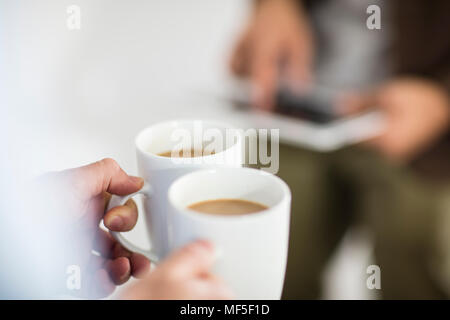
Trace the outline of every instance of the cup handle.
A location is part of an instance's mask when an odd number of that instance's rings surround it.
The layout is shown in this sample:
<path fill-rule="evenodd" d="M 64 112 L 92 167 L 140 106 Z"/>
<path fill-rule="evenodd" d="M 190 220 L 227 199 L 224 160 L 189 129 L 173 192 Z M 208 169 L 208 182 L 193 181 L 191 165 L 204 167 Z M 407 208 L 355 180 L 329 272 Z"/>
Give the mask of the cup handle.
<path fill-rule="evenodd" d="M 123 236 L 121 232 L 109 231 L 113 238 L 119 242 L 123 247 L 132 252 L 138 253 L 143 255 L 149 259 L 152 263 L 157 263 L 159 259 L 151 250 L 146 250 L 139 247 L 135 245 L 128 240 Z M 125 196 L 121 196 L 113 195 L 110 200 L 108 205 L 107 210 L 108 211 L 115 207 L 123 205 L 131 198 L 139 194 L 149 197 L 152 195 L 152 188 L 149 183 L 145 182 L 142 188 L 138 191 L 134 193 Z"/>

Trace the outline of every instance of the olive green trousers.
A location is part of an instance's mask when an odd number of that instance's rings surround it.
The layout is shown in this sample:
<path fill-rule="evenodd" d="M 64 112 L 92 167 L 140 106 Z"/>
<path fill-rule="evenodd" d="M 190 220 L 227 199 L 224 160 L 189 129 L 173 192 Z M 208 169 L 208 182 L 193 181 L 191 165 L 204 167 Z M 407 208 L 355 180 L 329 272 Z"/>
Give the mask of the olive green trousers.
<path fill-rule="evenodd" d="M 374 241 L 374 255 L 381 272 L 381 296 L 385 299 L 432 299 L 447 298 L 438 270 L 445 258 L 436 236 L 442 229 L 441 216 L 450 213 L 441 206 L 442 198 L 450 196 L 450 192 L 443 192 L 444 188 L 429 184 L 415 176 L 410 169 L 392 164 L 374 153 L 360 148 L 349 148 L 330 153 L 318 153 L 285 145 L 280 145 L 280 166 L 278 175 L 290 186 L 292 193 L 292 209 L 288 261 L 283 294 L 283 299 L 315 299 L 321 297 L 321 276 L 328 261 L 349 226 L 362 223 L 369 229 Z"/>

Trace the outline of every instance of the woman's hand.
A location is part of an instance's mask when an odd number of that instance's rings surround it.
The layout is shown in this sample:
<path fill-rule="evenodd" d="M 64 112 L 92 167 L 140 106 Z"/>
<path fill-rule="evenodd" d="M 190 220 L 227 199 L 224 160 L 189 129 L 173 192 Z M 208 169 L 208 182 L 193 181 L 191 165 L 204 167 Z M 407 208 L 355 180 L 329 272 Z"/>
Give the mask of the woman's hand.
<path fill-rule="evenodd" d="M 230 290 L 222 280 L 210 273 L 210 269 L 214 261 L 214 250 L 210 243 L 203 241 L 197 241 L 182 248 L 174 253 L 159 265 L 144 279 L 134 284 L 126 290 L 122 297 L 124 299 L 163 299 L 180 300 L 191 299 L 196 300 L 215 299 L 231 299 L 233 296 Z"/>

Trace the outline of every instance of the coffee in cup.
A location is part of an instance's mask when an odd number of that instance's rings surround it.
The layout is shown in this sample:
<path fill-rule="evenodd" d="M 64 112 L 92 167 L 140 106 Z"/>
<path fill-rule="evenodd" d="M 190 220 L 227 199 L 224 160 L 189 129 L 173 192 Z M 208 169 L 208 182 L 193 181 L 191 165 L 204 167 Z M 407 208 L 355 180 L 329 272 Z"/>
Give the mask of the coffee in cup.
<path fill-rule="evenodd" d="M 206 214 L 219 215 L 242 215 L 256 213 L 267 209 L 268 207 L 262 204 L 255 202 L 246 200 L 236 199 L 215 199 L 213 200 L 209 200 L 197 202 L 192 204 L 187 207 L 188 209 L 192 210 Z"/>
<path fill-rule="evenodd" d="M 169 188 L 168 193 L 169 206 L 167 213 L 170 229 L 170 249 L 175 250 L 197 239 L 205 239 L 213 244 L 216 252 L 216 260 L 210 271 L 221 278 L 231 287 L 236 299 L 279 299 L 282 291 L 288 250 L 290 205 L 291 194 L 288 186 L 279 178 L 261 170 L 246 168 L 223 168 L 200 170 L 183 175 L 174 181 Z M 232 212 L 232 208 L 240 209 Z"/>
<path fill-rule="evenodd" d="M 186 150 L 182 149 L 183 150 L 177 150 L 174 152 L 171 150 L 163 152 L 157 154 L 158 156 L 167 157 L 187 158 L 203 156 L 215 154 L 215 152 L 213 151 L 207 154 L 204 154 L 204 150 L 202 149 L 197 149 L 191 148 L 190 150 Z"/>

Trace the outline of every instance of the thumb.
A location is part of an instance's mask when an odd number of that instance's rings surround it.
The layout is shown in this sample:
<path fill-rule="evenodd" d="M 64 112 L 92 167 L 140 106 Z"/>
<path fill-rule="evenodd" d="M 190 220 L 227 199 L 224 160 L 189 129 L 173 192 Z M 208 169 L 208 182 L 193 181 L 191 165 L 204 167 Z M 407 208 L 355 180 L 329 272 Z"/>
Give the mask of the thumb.
<path fill-rule="evenodd" d="M 204 240 L 199 240 L 185 246 L 174 253 L 158 267 L 172 278 L 182 278 L 199 275 L 208 272 L 213 265 L 215 258 L 212 244 Z"/>
<path fill-rule="evenodd" d="M 143 185 L 143 179 L 139 177 L 129 176 L 119 165 L 114 159 L 106 158 L 97 162 L 75 169 L 71 169 L 73 177 L 73 181 L 80 189 L 87 193 L 88 197 L 99 195 L 105 192 L 120 195 L 126 195 L 137 191 L 141 189 Z"/>
<path fill-rule="evenodd" d="M 357 113 L 375 107 L 377 104 L 377 100 L 376 96 L 374 92 L 364 94 L 352 92 L 344 93 L 337 97 L 336 104 L 336 110 L 338 114 L 343 115 L 349 115 Z"/>

